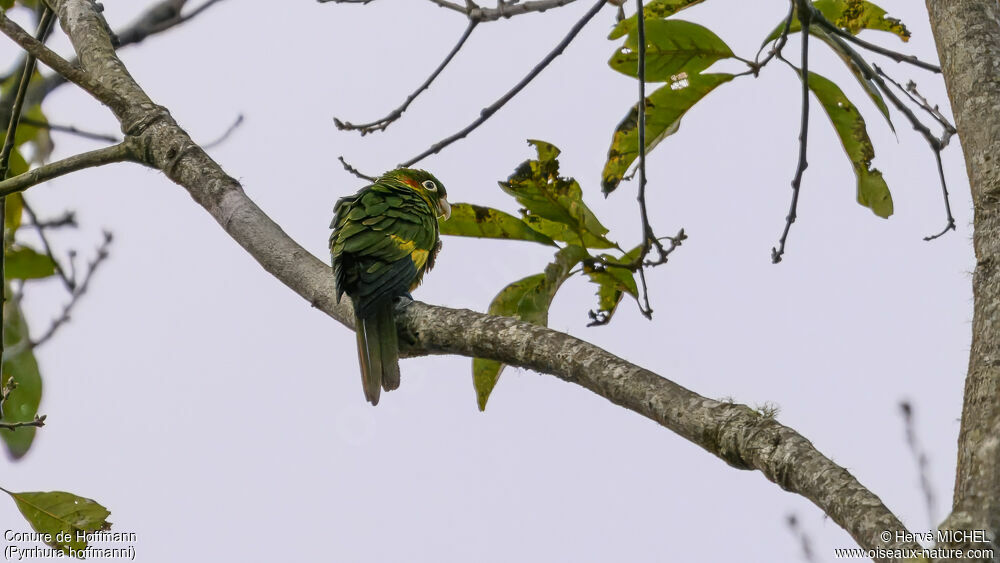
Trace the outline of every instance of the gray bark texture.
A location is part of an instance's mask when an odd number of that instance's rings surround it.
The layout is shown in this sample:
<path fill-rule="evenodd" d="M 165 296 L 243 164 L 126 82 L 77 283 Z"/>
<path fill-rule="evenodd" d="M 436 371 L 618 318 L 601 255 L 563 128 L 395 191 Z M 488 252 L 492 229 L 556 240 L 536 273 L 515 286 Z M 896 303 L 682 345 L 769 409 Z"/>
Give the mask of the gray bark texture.
<path fill-rule="evenodd" d="M 832 462 L 797 432 L 746 406 L 708 399 L 578 338 L 513 319 L 413 302 L 400 308 L 397 325 L 408 354 L 454 354 L 487 358 L 549 374 L 584 387 L 618 405 L 646 417 L 692 441 L 737 469 L 758 470 L 783 489 L 807 497 L 850 534 L 866 549 L 920 549 L 915 542 L 882 541 L 881 532 L 907 530 L 874 494 L 861 485 L 847 470 Z M 353 330 L 353 316 L 349 303 L 335 301 L 334 280 L 329 266 L 300 247 L 245 194 L 241 186 L 202 150 L 161 106 L 154 103 L 135 82 L 116 55 L 103 20 L 93 0 L 47 0 L 56 9 L 62 27 L 71 40 L 87 79 L 74 81 L 115 112 L 129 143 L 140 148 L 142 163 L 159 170 L 190 193 L 193 199 L 214 217 L 223 229 L 271 274 L 329 316 Z M 39 60 L 57 69 L 61 64 L 56 55 L 25 42 L 21 45 L 38 51 Z M 0 25 L 0 31 L 16 36 Z"/>
<path fill-rule="evenodd" d="M 1000 4 L 997 0 L 926 0 L 927 7 L 958 132 L 963 147 L 974 207 L 974 246 L 977 262 L 973 277 L 974 311 L 970 357 L 965 389 L 952 513 L 941 526 L 943 530 L 986 530 L 994 549 L 1000 548 L 996 539 L 1000 529 L 1000 315 L 1000 159 Z M 950 547 L 971 548 L 989 546 L 958 543 Z"/>

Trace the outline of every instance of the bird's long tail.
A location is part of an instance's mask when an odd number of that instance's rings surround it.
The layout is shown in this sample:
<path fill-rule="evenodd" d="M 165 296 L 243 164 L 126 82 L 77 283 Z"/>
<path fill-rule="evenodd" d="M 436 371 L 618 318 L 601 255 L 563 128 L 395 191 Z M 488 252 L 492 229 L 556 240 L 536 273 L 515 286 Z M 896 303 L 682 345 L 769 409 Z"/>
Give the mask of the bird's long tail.
<path fill-rule="evenodd" d="M 377 405 L 381 389 L 393 390 L 399 387 L 400 377 L 398 362 L 398 344 L 392 303 L 391 301 L 380 306 L 366 318 L 359 318 L 356 332 L 363 387 L 366 399 L 373 405 Z"/>

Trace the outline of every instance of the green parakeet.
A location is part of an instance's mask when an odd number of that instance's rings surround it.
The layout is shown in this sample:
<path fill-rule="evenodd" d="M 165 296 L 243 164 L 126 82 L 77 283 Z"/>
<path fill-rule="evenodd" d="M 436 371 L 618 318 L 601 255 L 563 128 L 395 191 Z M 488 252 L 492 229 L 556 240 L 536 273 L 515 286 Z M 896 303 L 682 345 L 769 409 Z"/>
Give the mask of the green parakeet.
<path fill-rule="evenodd" d="M 433 175 L 422 170 L 401 168 L 387 173 L 352 196 L 345 197 L 336 202 L 330 245 L 338 302 L 344 293 L 351 297 L 355 313 L 358 352 L 365 398 L 374 406 L 378 403 L 381 389 L 392 390 L 399 386 L 398 345 L 393 308 L 396 297 L 406 295 L 420 283 L 425 272 L 430 269 L 441 246 L 437 217 L 449 218 L 451 210 L 445 188 Z"/>

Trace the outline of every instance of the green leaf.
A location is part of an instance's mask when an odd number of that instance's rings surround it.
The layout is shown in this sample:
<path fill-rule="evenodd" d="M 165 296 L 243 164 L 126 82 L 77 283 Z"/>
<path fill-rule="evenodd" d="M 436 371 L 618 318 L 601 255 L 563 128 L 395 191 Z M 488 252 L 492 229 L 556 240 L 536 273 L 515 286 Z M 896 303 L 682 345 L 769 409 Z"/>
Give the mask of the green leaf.
<path fill-rule="evenodd" d="M 574 245 L 583 246 L 587 248 L 601 249 L 614 248 L 614 244 L 603 236 L 599 236 L 586 230 L 580 231 L 570 225 L 546 219 L 537 215 L 528 214 L 522 220 L 534 230 L 552 239 Z"/>
<path fill-rule="evenodd" d="M 22 222 L 23 208 L 23 195 L 19 192 L 7 196 L 5 207 L 5 227 L 11 233 L 15 232 L 20 226 Z"/>
<path fill-rule="evenodd" d="M 488 314 L 513 317 L 526 322 L 543 326 L 547 325 L 549 307 L 558 289 L 569 276 L 572 269 L 589 255 L 583 247 L 570 245 L 556 252 L 554 261 L 548 265 L 543 273 L 532 275 L 512 283 L 500 291 L 490 304 Z M 484 411 L 490 394 L 494 388 L 505 365 L 497 361 L 478 358 L 473 358 L 473 381 L 476 392 L 479 409 Z"/>
<path fill-rule="evenodd" d="M 29 333 L 19 302 L 9 299 L 11 289 L 7 286 L 8 300 L 3 309 L 4 335 L 4 355 L 0 370 L 0 387 L 5 386 L 12 376 L 18 386 L 3 404 L 3 416 L 0 421 L 7 422 L 25 422 L 33 420 L 37 414 L 42 392 L 42 382 L 37 363 L 32 348 L 28 343 Z M 12 457 L 18 459 L 28 452 L 35 435 L 36 427 L 22 427 L 13 431 L 3 430 L 0 435 Z"/>
<path fill-rule="evenodd" d="M 678 130 L 681 118 L 693 106 L 716 87 L 733 79 L 733 74 L 699 74 L 682 78 L 658 89 L 646 98 L 646 148 L 647 154 L 661 141 Z M 602 175 L 602 190 L 606 195 L 616 189 L 630 166 L 638 157 L 638 105 L 635 105 L 616 128 Z"/>
<path fill-rule="evenodd" d="M 638 295 L 638 288 L 634 277 L 634 273 L 624 266 L 632 263 L 642 252 L 643 246 L 639 245 L 620 258 L 605 254 L 600 255 L 607 264 L 603 269 L 585 266 L 584 271 L 590 278 L 592 282 L 598 285 L 598 309 L 590 314 L 596 324 L 603 324 L 610 320 L 621 300 L 626 293 L 637 299 Z M 614 264 L 618 264 L 623 267 L 615 267 Z"/>
<path fill-rule="evenodd" d="M 56 271 L 54 262 L 50 256 L 42 254 L 27 246 L 15 246 L 6 253 L 6 263 L 5 274 L 8 279 L 37 279 L 53 276 Z"/>
<path fill-rule="evenodd" d="M 686 8 L 700 3 L 705 0 L 652 0 L 643 6 L 644 20 L 657 19 L 664 19 Z M 616 24 L 608 38 L 612 40 L 617 39 L 637 29 L 638 13 Z"/>
<path fill-rule="evenodd" d="M 650 82 L 665 82 L 681 72 L 692 74 L 700 73 L 718 60 L 734 56 L 732 50 L 712 31 L 698 24 L 680 20 L 660 20 L 647 18 L 645 27 L 647 48 L 646 47 L 645 81 Z M 638 77 L 638 34 L 636 30 L 629 34 L 623 46 L 616 51 L 608 62 L 612 69 L 631 77 Z"/>
<path fill-rule="evenodd" d="M 48 536 L 46 543 L 69 554 L 71 549 L 77 551 L 87 548 L 87 542 L 82 538 L 78 539 L 77 532 L 94 532 L 110 529 L 110 523 L 106 521 L 111 512 L 95 501 L 66 492 L 31 492 L 17 493 L 1 489 L 14 499 L 18 508 L 35 531 Z"/>
<path fill-rule="evenodd" d="M 556 246 L 551 238 L 528 226 L 525 222 L 518 218 L 496 209 L 465 203 L 457 203 L 452 205 L 450 218 L 446 221 L 439 220 L 440 233 L 445 235 L 532 241 L 547 245 Z"/>
<path fill-rule="evenodd" d="M 837 27 L 855 35 L 864 29 L 883 31 L 896 35 L 904 42 L 908 41 L 911 35 L 909 31 L 901 21 L 887 16 L 887 12 L 879 6 L 865 0 L 815 0 L 812 5 L 828 20 Z M 784 28 L 784 21 L 770 33 L 763 43 L 763 45 L 778 38 Z M 801 32 L 801 28 L 796 7 L 789 33 Z M 809 31 L 813 33 L 815 25 Z"/>
<path fill-rule="evenodd" d="M 12 8 L 14 4 L 15 0 L 0 0 L 0 8 L 2 8 L 5 10 Z"/>
<path fill-rule="evenodd" d="M 29 166 L 19 149 L 15 148 L 11 152 L 9 160 L 7 176 L 8 178 L 19 175 L 29 170 Z"/>
<path fill-rule="evenodd" d="M 538 160 L 525 160 L 505 182 L 498 182 L 502 189 L 517 200 L 524 208 L 521 215 L 526 224 L 553 239 L 594 248 L 611 248 L 616 246 L 604 236 L 608 231 L 582 200 L 582 190 L 576 180 L 559 176 L 559 164 L 556 158 L 560 153 L 558 148 L 544 141 L 528 140 L 530 144 L 534 145 L 538 154 Z M 539 219 L 560 223 L 565 227 L 555 227 Z"/>
<path fill-rule="evenodd" d="M 853 167 L 857 178 L 857 199 L 860 204 L 871 209 L 878 216 L 888 218 L 893 212 L 893 205 L 890 191 L 880 171 L 871 167 L 871 161 L 875 155 L 874 148 L 866 129 L 865 121 L 858 110 L 835 83 L 818 74 L 809 72 L 809 88 L 818 99 L 829 117 Z"/>

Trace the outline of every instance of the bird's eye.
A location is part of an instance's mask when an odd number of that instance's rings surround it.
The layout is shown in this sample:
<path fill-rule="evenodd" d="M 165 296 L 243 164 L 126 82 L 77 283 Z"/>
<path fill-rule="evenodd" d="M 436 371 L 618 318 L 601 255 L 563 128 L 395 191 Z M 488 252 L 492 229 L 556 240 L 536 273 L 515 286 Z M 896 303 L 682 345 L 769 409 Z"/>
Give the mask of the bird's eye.
<path fill-rule="evenodd" d="M 435 192 L 439 189 L 438 188 L 434 181 L 430 180 L 427 180 L 422 183 L 423 187 L 427 190 L 431 192 Z"/>

